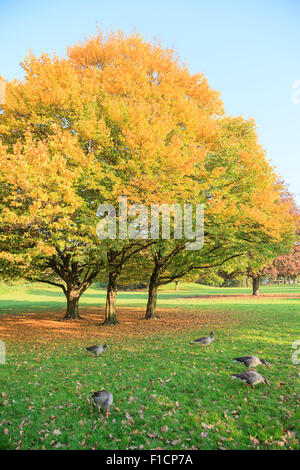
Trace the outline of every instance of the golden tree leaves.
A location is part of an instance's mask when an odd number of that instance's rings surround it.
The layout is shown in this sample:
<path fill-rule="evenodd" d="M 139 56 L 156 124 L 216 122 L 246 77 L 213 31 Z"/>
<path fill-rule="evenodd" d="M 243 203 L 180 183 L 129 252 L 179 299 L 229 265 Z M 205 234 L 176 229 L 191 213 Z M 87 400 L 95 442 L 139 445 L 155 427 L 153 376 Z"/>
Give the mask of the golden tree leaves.
<path fill-rule="evenodd" d="M 212 250 L 215 241 L 229 251 L 245 252 L 245 243 L 259 244 L 291 239 L 295 226 L 295 216 L 291 208 L 291 201 L 284 197 L 285 188 L 281 185 L 258 140 L 254 121 L 225 116 L 219 93 L 211 88 L 203 74 L 191 74 L 172 50 L 163 48 L 160 43 L 147 42 L 138 34 L 128 35 L 118 32 L 105 35 L 101 33 L 68 49 L 66 58 L 46 54 L 36 57 L 31 53 L 22 61 L 26 79 L 7 84 L 7 99 L 0 117 L 2 168 L 8 167 L 7 174 L 3 169 L 1 176 L 4 186 L 1 220 L 12 226 L 16 218 L 23 225 L 38 221 L 42 227 L 48 224 L 47 237 L 41 230 L 35 234 L 39 240 L 36 244 L 32 233 L 23 237 L 28 247 L 33 244 L 33 253 L 40 248 L 49 255 L 55 247 L 62 251 L 64 245 L 69 250 L 71 245 L 83 255 L 84 248 L 102 244 L 95 238 L 96 210 L 99 203 L 108 202 L 117 206 L 119 195 L 127 195 L 129 203 L 162 204 L 204 203 L 207 235 Z"/>

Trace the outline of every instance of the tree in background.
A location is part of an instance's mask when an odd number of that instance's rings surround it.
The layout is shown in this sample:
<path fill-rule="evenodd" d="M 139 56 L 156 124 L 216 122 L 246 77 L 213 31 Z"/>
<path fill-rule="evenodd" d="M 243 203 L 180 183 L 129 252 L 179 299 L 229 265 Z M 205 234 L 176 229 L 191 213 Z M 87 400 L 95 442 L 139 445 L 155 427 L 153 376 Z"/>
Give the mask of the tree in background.
<path fill-rule="evenodd" d="M 272 267 L 276 272 L 278 277 L 283 277 L 284 281 L 289 280 L 295 280 L 300 274 L 300 253 L 299 246 L 295 246 L 291 251 L 291 252 L 285 255 L 279 255 L 273 262 Z"/>
<path fill-rule="evenodd" d="M 286 254 L 293 248 L 298 237 L 297 231 L 299 224 L 299 210 L 290 194 L 286 189 L 282 183 L 276 183 L 282 188 L 279 194 L 279 198 L 274 216 L 277 220 L 277 228 L 272 240 L 263 239 L 262 243 L 257 245 L 248 252 L 247 275 L 252 279 L 253 295 L 259 296 L 260 279 L 269 270 L 272 263 L 276 258 Z"/>

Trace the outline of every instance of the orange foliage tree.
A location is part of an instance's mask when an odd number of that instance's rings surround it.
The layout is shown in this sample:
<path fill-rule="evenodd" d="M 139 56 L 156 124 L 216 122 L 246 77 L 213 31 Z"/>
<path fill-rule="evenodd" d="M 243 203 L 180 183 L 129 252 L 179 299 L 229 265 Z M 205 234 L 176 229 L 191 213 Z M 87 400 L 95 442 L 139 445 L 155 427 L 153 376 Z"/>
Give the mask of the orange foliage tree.
<path fill-rule="evenodd" d="M 95 256 L 99 251 L 99 240 L 86 224 L 87 212 L 80 197 L 76 195 L 76 186 L 81 177 L 80 172 L 67 165 L 67 158 L 73 157 L 67 137 L 59 131 L 49 137 L 47 141 L 34 139 L 31 133 L 26 131 L 23 142 L 20 138 L 12 147 L 0 145 L 0 272 L 3 278 L 23 277 L 54 285 L 62 289 L 67 299 L 66 318 L 78 318 L 78 299 L 94 280 L 100 269 L 100 262 L 95 263 Z"/>
<path fill-rule="evenodd" d="M 194 197 L 193 202 L 201 202 L 205 209 L 205 241 L 202 249 L 192 253 L 186 252 L 183 241 L 158 242 L 156 251 L 152 246 L 153 269 L 150 280 L 146 319 L 155 317 L 157 290 L 159 286 L 204 269 L 221 266 L 237 257 L 241 257 L 240 264 L 246 270 L 246 262 L 250 251 L 255 254 L 256 265 L 261 266 L 275 257 L 281 251 L 288 250 L 294 239 L 297 216 L 292 198 L 288 197 L 284 184 L 279 182 L 278 177 L 267 160 L 263 149 L 258 141 L 254 122 L 237 118 L 225 117 L 216 123 L 218 130 L 204 159 L 195 166 L 191 179 L 195 182 L 198 193 Z"/>
<path fill-rule="evenodd" d="M 294 201 L 292 196 L 285 187 L 282 181 L 277 181 L 275 188 L 278 193 L 278 199 L 273 211 L 269 216 L 273 218 L 272 223 L 275 222 L 277 228 L 274 230 L 272 238 L 264 238 L 261 243 L 252 246 L 248 252 L 246 261 L 247 265 L 246 273 L 252 280 L 252 295 L 257 296 L 259 295 L 260 280 L 262 276 L 271 274 L 276 269 L 276 260 L 284 259 L 290 251 L 295 252 L 294 246 L 299 236 L 298 231 L 300 217 L 299 210 Z"/>
<path fill-rule="evenodd" d="M 288 204 L 279 199 L 282 189 L 257 140 L 253 123 L 223 116 L 223 106 L 218 93 L 210 88 L 203 74 L 191 74 L 179 61 L 173 51 L 145 41 L 137 34 L 127 36 L 120 32 L 106 35 L 100 34 L 68 49 L 66 58 L 28 55 L 23 63 L 26 78 L 6 84 L 6 99 L 0 119 L 0 134 L 3 152 L 3 169 L 1 179 L 3 215 L 0 244 L 6 265 L 11 263 L 7 246 L 10 236 L 15 235 L 15 248 L 21 275 L 62 286 L 56 279 L 62 279 L 68 301 L 67 318 L 78 318 L 78 302 L 81 294 L 105 267 L 108 278 L 108 286 L 105 322 L 117 322 L 115 301 L 118 280 L 126 264 L 149 248 L 149 240 L 98 240 L 95 233 L 97 222 L 96 211 L 99 203 L 111 203 L 117 209 L 120 195 L 128 196 L 128 203 L 165 204 L 203 203 L 205 207 L 207 253 L 214 252 L 219 263 L 245 249 L 245 244 L 262 243 L 266 240 L 281 240 L 285 231 L 289 231 L 292 221 L 288 215 Z M 174 279 L 206 264 L 203 254 L 183 254 L 177 242 L 170 241 L 166 252 L 175 254 L 165 266 L 164 281 L 170 276 Z M 17 165 L 20 154 L 25 154 L 36 180 L 28 191 L 38 190 L 33 199 L 22 187 L 22 183 L 10 186 L 11 182 L 4 169 L 6 160 L 10 162 L 13 174 L 21 178 L 22 168 Z M 38 159 L 34 160 L 35 150 L 42 148 L 53 175 L 56 180 L 55 160 L 59 160 L 63 179 L 58 178 L 54 197 L 50 178 Z M 25 238 L 18 236 L 18 220 L 21 207 L 28 219 L 23 227 Z M 18 195 L 12 205 L 6 193 L 9 188 Z M 29 135 L 32 151 L 25 151 Z M 29 259 L 25 270 L 23 261 L 26 252 Z M 184 263 L 180 272 L 177 254 Z M 69 191 L 65 202 L 65 186 Z M 35 223 L 35 230 L 27 228 Z M 17 269 L 4 269 L 13 273 Z"/>
<path fill-rule="evenodd" d="M 51 57 L 45 54 L 38 58 L 30 54 L 23 62 L 25 77 L 24 81 L 8 83 L 6 100 L 0 120 L 0 133 L 3 144 L 12 152 L 12 146 L 19 141 L 24 142 L 26 133 L 30 131 L 33 139 L 48 145 L 58 129 L 62 139 L 68 140 L 68 147 L 64 153 L 65 162 L 68 170 L 80 173 L 74 184 L 76 197 L 80 198 L 87 214 L 86 223 L 90 228 L 96 225 L 91 213 L 96 213 L 97 204 L 105 202 L 117 205 L 119 195 L 127 195 L 129 203 L 166 203 L 190 197 L 195 191 L 195 183 L 190 177 L 196 164 L 205 158 L 207 148 L 215 133 L 215 116 L 222 113 L 222 104 L 217 93 L 209 87 L 202 74 L 191 75 L 185 67 L 181 65 L 173 52 L 156 44 L 147 43 L 137 34 L 130 36 L 118 33 L 105 36 L 100 34 L 83 43 L 68 49 L 67 58 Z M 127 240 L 102 244 L 103 251 L 107 254 L 105 261 L 109 276 L 108 297 L 106 321 L 115 321 L 115 309 L 114 300 L 117 279 L 122 268 L 118 260 L 131 251 L 131 241 Z M 72 236 L 73 225 L 64 228 Z"/>

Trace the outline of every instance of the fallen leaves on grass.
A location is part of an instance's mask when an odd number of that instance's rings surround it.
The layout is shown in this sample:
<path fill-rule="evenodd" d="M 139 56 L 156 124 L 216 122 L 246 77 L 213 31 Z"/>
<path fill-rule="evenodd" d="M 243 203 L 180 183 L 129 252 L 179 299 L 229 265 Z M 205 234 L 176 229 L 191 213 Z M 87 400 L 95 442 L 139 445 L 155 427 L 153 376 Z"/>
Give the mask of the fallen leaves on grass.
<path fill-rule="evenodd" d="M 202 427 L 205 429 L 212 429 L 216 426 L 208 424 L 204 423 L 201 423 Z"/>
<path fill-rule="evenodd" d="M 88 341 L 93 335 L 106 340 L 133 336 L 142 337 L 170 331 L 177 331 L 181 333 L 185 330 L 199 328 L 203 329 L 209 328 L 212 323 L 216 327 L 222 327 L 230 324 L 231 328 L 240 324 L 240 320 L 233 313 L 227 312 L 223 314 L 219 312 L 202 312 L 190 310 L 182 312 L 169 309 L 159 310 L 160 319 L 153 321 L 144 319 L 144 310 L 135 308 L 120 308 L 117 313 L 120 325 L 101 325 L 104 318 L 104 309 L 95 307 L 81 310 L 82 320 L 62 321 L 63 312 L 30 313 L 7 315 L 1 315 L 1 325 L 0 330 L 2 339 L 10 339 L 10 341 L 23 342 L 37 340 L 42 344 L 44 343 L 77 338 Z M 166 382 L 172 380 L 168 378 Z"/>

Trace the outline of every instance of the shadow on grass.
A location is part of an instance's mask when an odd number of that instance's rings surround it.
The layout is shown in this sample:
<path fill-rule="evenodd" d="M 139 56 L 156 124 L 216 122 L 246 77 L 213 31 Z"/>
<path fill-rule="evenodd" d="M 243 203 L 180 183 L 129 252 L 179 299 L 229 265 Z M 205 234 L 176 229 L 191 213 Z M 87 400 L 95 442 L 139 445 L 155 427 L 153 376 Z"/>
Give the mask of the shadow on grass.
<path fill-rule="evenodd" d="M 54 310 L 60 310 L 64 308 L 65 304 L 63 298 L 61 302 L 50 301 L 52 302 L 43 301 L 37 302 L 26 301 L 6 300 L 0 301 L 0 314 L 14 314 L 30 312 L 42 312 Z"/>
<path fill-rule="evenodd" d="M 280 313 L 283 311 L 296 313 L 300 299 L 299 297 L 251 297 L 244 292 L 245 296 L 240 296 L 234 297 L 222 289 L 218 289 L 219 295 L 212 294 L 208 295 L 207 291 L 194 296 L 192 292 L 166 292 L 160 291 L 158 297 L 158 307 L 163 309 L 167 308 L 188 310 L 192 309 L 200 312 L 205 311 L 227 311 L 235 312 L 241 309 L 250 315 L 254 312 L 258 311 L 263 312 L 276 311 Z M 66 306 L 66 299 L 62 291 L 58 288 L 38 286 L 34 287 L 30 285 L 17 288 L 5 293 L 5 298 L 0 298 L 0 314 L 16 314 L 32 312 L 34 313 L 52 311 L 64 310 Z M 139 308 L 144 307 L 147 297 L 147 290 L 142 291 L 118 291 L 118 308 L 126 307 Z M 80 300 L 80 309 L 85 308 L 103 307 L 105 303 L 106 293 L 105 289 L 93 287 L 83 294 Z"/>
<path fill-rule="evenodd" d="M 32 296 L 49 297 L 61 297 L 62 299 L 66 299 L 62 291 L 57 291 L 49 289 L 32 289 L 27 291 L 27 294 Z M 128 298 L 132 299 L 147 298 L 147 291 L 118 291 L 118 298 L 122 299 L 128 299 Z M 86 299 L 106 299 L 106 291 L 102 289 L 97 292 L 96 293 L 94 288 L 93 290 L 89 290 L 82 295 L 81 299 L 85 298 Z M 173 294 L 168 294 L 160 293 L 159 295 L 165 298 L 170 298 L 174 297 Z"/>

